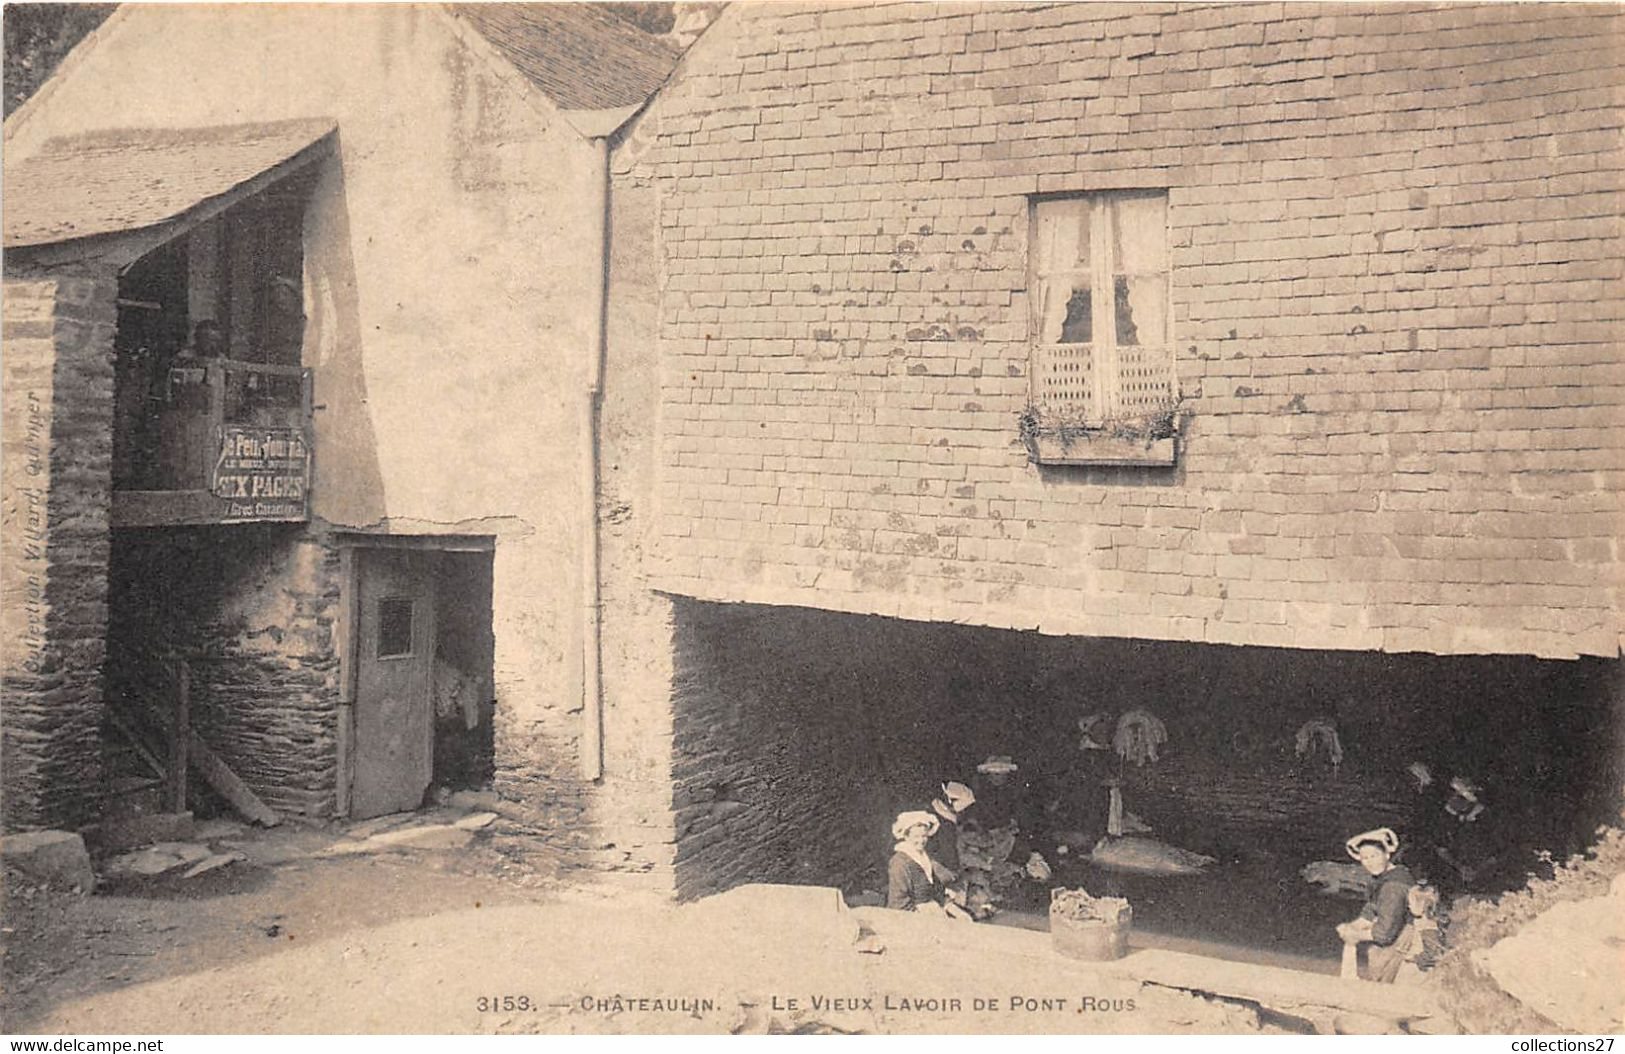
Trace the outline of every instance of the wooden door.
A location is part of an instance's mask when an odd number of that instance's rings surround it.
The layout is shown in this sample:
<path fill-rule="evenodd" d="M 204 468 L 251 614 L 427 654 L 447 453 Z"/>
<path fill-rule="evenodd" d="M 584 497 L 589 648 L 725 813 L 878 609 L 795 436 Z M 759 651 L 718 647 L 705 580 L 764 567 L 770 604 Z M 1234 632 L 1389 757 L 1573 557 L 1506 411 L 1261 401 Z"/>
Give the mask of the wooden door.
<path fill-rule="evenodd" d="M 364 548 L 356 550 L 357 625 L 351 816 L 358 819 L 419 808 L 432 776 L 433 715 L 431 694 L 435 641 L 434 554 L 406 549 Z"/>

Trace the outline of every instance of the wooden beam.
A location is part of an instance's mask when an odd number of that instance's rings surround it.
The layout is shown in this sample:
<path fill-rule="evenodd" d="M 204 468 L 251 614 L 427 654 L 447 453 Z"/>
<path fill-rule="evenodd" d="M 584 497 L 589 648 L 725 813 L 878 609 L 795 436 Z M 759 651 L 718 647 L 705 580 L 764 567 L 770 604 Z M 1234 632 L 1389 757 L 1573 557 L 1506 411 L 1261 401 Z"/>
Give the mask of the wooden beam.
<path fill-rule="evenodd" d="M 340 546 L 340 598 L 337 618 L 332 637 L 337 647 L 340 676 L 340 694 L 336 735 L 336 789 L 335 812 L 341 818 L 349 818 L 354 763 L 353 744 L 354 716 L 353 706 L 356 692 L 359 620 L 357 578 L 357 552 L 353 546 Z"/>
<path fill-rule="evenodd" d="M 490 535 L 456 534 L 392 534 L 349 531 L 335 531 L 332 536 L 334 544 L 344 548 L 369 549 L 379 548 L 432 550 L 438 552 L 478 553 L 495 551 L 496 538 Z"/>
<path fill-rule="evenodd" d="M 243 517 L 228 519 L 221 514 L 222 500 L 207 490 L 156 491 L 114 490 L 110 523 L 114 528 L 247 523 L 254 522 L 306 522 L 309 516 L 287 517 Z"/>
<path fill-rule="evenodd" d="M 189 769 L 194 770 L 242 816 L 251 822 L 266 826 L 277 826 L 281 818 L 255 794 L 201 738 L 194 729 L 188 727 L 185 739 L 185 755 Z M 131 740 L 140 756 L 165 780 L 172 778 L 171 773 L 141 742 L 139 735 L 127 718 L 120 714 L 115 706 L 108 706 L 106 710 L 113 724 Z M 142 707 L 148 716 L 156 720 L 166 736 L 174 736 L 173 722 L 177 716 L 151 707 Z"/>
<path fill-rule="evenodd" d="M 145 742 L 133 726 L 119 711 L 116 705 L 110 705 L 106 707 L 106 715 L 117 731 L 121 733 L 137 755 L 149 768 L 155 776 L 161 779 L 167 777 L 166 768 L 147 747 Z"/>
<path fill-rule="evenodd" d="M 208 746 L 194 731 L 187 736 L 190 765 L 246 819 L 264 826 L 275 826 L 280 823 L 280 817 L 261 800 Z"/>

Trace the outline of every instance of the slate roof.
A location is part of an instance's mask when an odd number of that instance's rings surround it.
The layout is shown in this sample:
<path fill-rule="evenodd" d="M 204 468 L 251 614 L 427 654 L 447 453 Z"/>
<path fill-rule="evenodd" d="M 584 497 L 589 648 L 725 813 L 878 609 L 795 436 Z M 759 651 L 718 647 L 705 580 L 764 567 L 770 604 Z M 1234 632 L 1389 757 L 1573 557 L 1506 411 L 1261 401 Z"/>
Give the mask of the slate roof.
<path fill-rule="evenodd" d="M 15 161 L 7 154 L 4 167 L 3 204 L 4 247 L 44 244 L 149 227 L 168 221 L 211 199 L 224 194 L 295 155 L 335 130 L 332 120 L 310 119 L 178 130 L 120 129 L 50 140 L 35 154 Z"/>
<path fill-rule="evenodd" d="M 673 70 L 681 53 L 674 44 L 645 32 L 594 3 L 482 3 L 446 5 L 448 10 L 471 26 L 512 62 L 517 69 L 563 110 L 605 110 L 641 104 L 661 86 Z"/>

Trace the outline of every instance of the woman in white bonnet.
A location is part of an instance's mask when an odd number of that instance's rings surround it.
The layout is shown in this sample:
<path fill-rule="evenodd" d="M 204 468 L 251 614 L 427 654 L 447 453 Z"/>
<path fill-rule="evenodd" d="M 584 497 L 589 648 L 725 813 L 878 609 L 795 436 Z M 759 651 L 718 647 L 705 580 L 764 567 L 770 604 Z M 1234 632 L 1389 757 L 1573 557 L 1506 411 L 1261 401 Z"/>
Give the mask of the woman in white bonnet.
<path fill-rule="evenodd" d="M 1415 882 L 1407 868 L 1392 861 L 1399 848 L 1399 839 L 1391 828 L 1380 828 L 1350 837 L 1345 844 L 1348 854 L 1360 863 L 1372 880 L 1365 907 L 1357 918 L 1337 927 L 1337 934 L 1344 943 L 1341 973 L 1345 978 L 1358 978 L 1357 949 L 1360 944 L 1368 944 L 1366 979 L 1393 983 L 1403 956 L 1396 947 L 1409 920 L 1408 893 Z"/>
<path fill-rule="evenodd" d="M 965 913 L 947 901 L 945 882 L 952 876 L 928 855 L 925 844 L 939 828 L 939 820 L 929 812 L 917 810 L 901 813 L 892 826 L 892 834 L 896 842 L 888 867 L 888 908 L 945 914 L 966 919 Z"/>

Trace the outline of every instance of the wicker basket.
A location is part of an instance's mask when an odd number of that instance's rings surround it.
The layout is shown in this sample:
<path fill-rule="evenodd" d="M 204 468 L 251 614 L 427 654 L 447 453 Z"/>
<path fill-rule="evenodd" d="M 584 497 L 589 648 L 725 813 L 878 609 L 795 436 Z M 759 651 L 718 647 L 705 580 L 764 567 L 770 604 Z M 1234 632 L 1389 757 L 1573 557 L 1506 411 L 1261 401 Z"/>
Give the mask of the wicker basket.
<path fill-rule="evenodd" d="M 1080 921 L 1059 916 L 1052 910 L 1050 920 L 1050 929 L 1054 948 L 1060 954 L 1071 958 L 1088 961 L 1110 961 L 1122 958 L 1127 952 L 1128 938 L 1132 923 L 1132 910 L 1127 908 L 1116 924 L 1097 921 Z"/>

